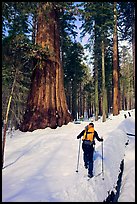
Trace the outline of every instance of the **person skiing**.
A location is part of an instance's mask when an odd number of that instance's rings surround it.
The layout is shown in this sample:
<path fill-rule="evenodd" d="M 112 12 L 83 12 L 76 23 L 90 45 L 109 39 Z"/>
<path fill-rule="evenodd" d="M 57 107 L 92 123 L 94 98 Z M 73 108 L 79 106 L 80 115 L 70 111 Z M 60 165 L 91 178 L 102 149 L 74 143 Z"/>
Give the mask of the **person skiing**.
<path fill-rule="evenodd" d="M 82 143 L 83 155 L 84 165 L 87 170 L 88 168 L 88 177 L 91 178 L 93 177 L 93 157 L 95 145 L 95 137 L 98 141 L 103 142 L 103 138 L 101 138 L 99 137 L 97 132 L 94 129 L 94 124 L 92 123 L 88 123 L 90 124 L 86 126 L 84 130 L 82 130 L 82 131 L 77 137 L 77 139 L 81 138 L 83 135 L 82 141 L 84 142 Z"/>

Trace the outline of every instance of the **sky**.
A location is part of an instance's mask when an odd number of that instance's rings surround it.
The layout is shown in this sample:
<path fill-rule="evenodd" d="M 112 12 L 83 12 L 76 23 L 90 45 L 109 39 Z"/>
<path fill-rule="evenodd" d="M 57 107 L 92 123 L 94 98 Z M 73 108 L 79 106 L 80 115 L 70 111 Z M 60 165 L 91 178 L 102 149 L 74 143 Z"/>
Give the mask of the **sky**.
<path fill-rule="evenodd" d="M 77 27 L 76 31 L 78 32 L 77 34 L 76 41 L 81 43 L 83 47 L 86 45 L 84 44 L 88 44 L 88 40 L 90 36 L 88 33 L 81 39 L 80 36 L 81 38 L 81 34 L 80 34 L 82 30 L 80 30 L 80 28 L 82 25 L 82 21 L 80 21 L 78 16 L 75 16 L 76 18 L 75 24 Z M 87 57 L 87 60 L 85 61 L 84 62 L 90 67 L 92 75 L 93 73 L 93 66 L 91 58 L 92 52 L 87 49 L 84 48 L 85 56 Z M 128 42 L 128 40 L 124 40 L 120 41 L 119 39 L 118 43 L 118 47 L 120 52 L 123 46 L 129 47 L 128 48 L 129 52 L 132 56 L 132 47 L 131 43 Z M 119 32 L 118 35 L 120 35 Z M 78 3 L 77 1 L 76 4 Z"/>
<path fill-rule="evenodd" d="M 90 68 L 91 72 L 92 75 L 93 73 L 93 64 L 91 62 L 91 57 L 92 53 L 87 50 L 89 49 L 85 49 L 85 45 L 88 44 L 89 34 L 87 33 L 82 39 L 81 37 L 81 33 L 80 35 L 81 31 L 80 28 L 82 24 L 82 23 L 83 22 L 79 21 L 79 17 L 76 17 L 77 21 L 76 19 L 75 25 L 77 26 L 76 31 L 77 32 L 76 41 L 78 42 L 83 46 L 84 50 L 84 55 L 86 56 L 86 60 L 83 59 L 83 62 Z"/>
<path fill-rule="evenodd" d="M 118 202 L 135 202 L 135 136 L 129 136 L 125 133 L 131 133 L 135 135 L 135 110 L 130 110 L 131 117 L 129 117 L 127 111 L 121 111 L 119 115 L 116 116 L 110 115 L 106 122 L 102 122 L 101 119 L 94 121 L 94 118 L 81 121 L 77 125 L 74 121 L 55 129 L 46 128 L 44 129 L 39 129 L 32 132 L 22 132 L 18 130 L 7 131 L 4 162 L 4 166 L 2 170 L 2 202 L 103 202 L 108 196 L 108 192 L 115 191 L 120 170 L 120 163 L 124 158 L 124 168 Z M 77 136 L 92 119 L 95 129 L 100 137 L 103 137 L 104 141 L 102 142 L 96 141 L 94 156 L 94 170 L 93 168 L 94 177 L 89 180 L 87 178 L 87 169 L 84 168 L 83 153 L 81 146 L 82 142 Z M 127 118 L 123 117 L 126 112 Z"/>

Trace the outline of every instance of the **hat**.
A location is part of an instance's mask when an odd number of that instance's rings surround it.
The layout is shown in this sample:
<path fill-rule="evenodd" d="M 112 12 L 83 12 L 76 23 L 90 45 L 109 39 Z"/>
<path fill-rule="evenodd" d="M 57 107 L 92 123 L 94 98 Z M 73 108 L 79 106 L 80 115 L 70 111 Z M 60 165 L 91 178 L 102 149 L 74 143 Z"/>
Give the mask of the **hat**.
<path fill-rule="evenodd" d="M 93 123 L 89 123 L 89 126 L 90 124 L 93 128 L 94 126 L 94 124 Z"/>

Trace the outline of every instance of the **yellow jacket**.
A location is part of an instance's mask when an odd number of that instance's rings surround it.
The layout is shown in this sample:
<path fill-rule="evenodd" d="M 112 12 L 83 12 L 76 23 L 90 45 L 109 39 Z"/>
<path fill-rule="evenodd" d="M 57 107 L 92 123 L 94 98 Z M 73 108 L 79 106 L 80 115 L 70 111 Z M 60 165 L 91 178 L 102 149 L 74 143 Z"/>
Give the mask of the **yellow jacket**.
<path fill-rule="evenodd" d="M 89 125 L 87 126 L 89 127 L 85 128 L 85 132 L 83 136 L 82 140 L 90 140 L 92 142 L 94 139 L 94 127 L 93 127 Z"/>

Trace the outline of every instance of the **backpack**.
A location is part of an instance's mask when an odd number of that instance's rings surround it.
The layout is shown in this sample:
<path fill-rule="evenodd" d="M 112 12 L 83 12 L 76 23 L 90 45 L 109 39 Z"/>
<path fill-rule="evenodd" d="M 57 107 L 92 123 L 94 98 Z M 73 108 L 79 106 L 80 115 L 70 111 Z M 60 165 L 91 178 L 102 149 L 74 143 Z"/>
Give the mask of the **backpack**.
<path fill-rule="evenodd" d="M 82 139 L 85 144 L 90 144 L 88 145 L 94 144 L 94 127 L 92 127 L 89 125 L 87 126 L 86 126 L 84 135 Z"/>

